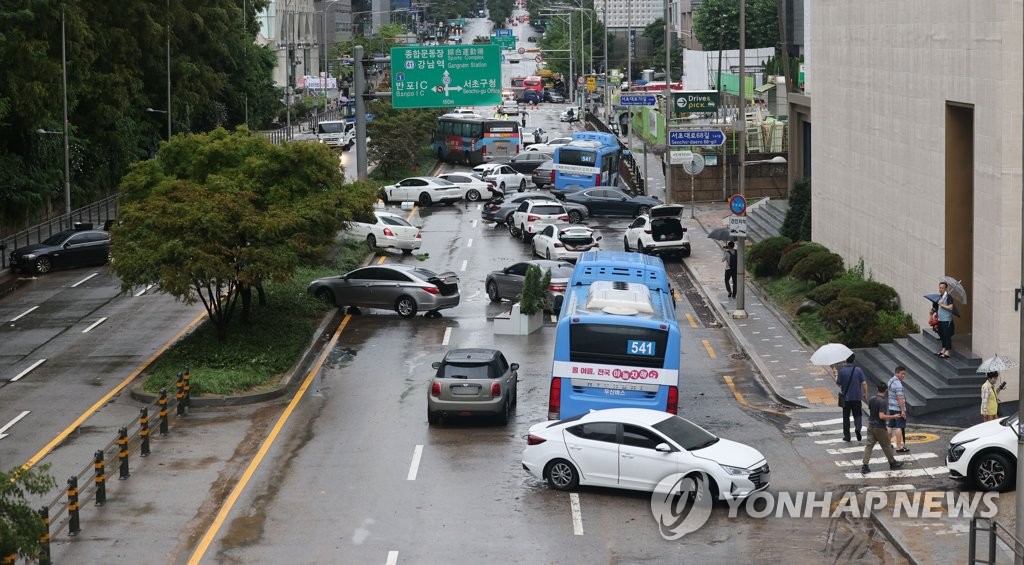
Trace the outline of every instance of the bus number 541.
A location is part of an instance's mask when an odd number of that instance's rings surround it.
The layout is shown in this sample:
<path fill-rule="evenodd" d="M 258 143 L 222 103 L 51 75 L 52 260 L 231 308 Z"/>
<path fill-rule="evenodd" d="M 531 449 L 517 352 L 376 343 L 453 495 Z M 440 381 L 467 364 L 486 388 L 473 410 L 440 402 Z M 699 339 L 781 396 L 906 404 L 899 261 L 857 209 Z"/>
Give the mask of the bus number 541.
<path fill-rule="evenodd" d="M 655 342 L 651 341 L 629 340 L 627 341 L 628 354 L 634 355 L 655 356 Z"/>

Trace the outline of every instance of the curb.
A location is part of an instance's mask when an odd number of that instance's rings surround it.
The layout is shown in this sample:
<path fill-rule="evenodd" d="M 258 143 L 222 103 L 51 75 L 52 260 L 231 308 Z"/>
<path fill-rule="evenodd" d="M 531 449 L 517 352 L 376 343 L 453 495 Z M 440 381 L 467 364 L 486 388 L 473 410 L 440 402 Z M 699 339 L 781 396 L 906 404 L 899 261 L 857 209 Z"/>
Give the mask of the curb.
<path fill-rule="evenodd" d="M 875 512 L 871 512 L 870 517 L 872 523 L 886 538 L 907 560 L 912 565 L 921 565 L 921 562 L 911 554 L 903 543 L 903 536 L 899 535 L 884 522 Z"/>

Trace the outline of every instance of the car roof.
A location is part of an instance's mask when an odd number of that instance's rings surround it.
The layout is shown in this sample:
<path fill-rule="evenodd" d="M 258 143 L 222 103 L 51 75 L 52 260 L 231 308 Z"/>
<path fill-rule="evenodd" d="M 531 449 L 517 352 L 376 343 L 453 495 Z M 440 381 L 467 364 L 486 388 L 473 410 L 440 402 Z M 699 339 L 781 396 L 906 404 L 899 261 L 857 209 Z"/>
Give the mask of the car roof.
<path fill-rule="evenodd" d="M 470 362 L 474 361 L 483 362 L 488 362 L 497 358 L 501 354 L 500 350 L 480 348 L 466 348 L 462 349 L 454 349 L 447 352 L 444 357 L 444 361 L 459 362 Z"/>
<path fill-rule="evenodd" d="M 671 417 L 672 415 L 663 411 L 638 408 L 612 408 L 601 410 L 592 410 L 579 420 L 584 422 L 591 421 L 609 421 L 624 422 L 651 426 Z"/>

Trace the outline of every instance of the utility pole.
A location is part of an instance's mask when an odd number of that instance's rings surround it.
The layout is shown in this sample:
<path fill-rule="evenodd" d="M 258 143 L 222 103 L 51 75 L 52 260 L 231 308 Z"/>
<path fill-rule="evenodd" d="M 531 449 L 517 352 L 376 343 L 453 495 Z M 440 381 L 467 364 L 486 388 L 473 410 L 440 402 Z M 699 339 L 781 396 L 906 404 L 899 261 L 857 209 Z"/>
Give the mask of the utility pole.
<path fill-rule="evenodd" d="M 604 38 L 603 53 L 605 84 L 604 95 L 605 117 L 605 123 L 611 127 L 611 100 L 610 79 L 610 71 L 608 59 L 608 0 L 604 0 L 604 14 L 602 26 Z"/>
<path fill-rule="evenodd" d="M 739 131 L 738 158 L 738 187 L 739 195 L 745 197 L 746 136 L 745 113 L 746 109 L 745 94 L 745 1 L 741 1 L 739 7 L 739 110 L 737 118 Z M 733 313 L 733 319 L 745 319 L 747 315 L 745 307 L 745 236 L 739 236 L 737 243 L 736 304 L 736 309 Z"/>
<path fill-rule="evenodd" d="M 356 158 L 357 180 L 367 180 L 367 154 L 366 135 L 365 102 L 364 97 L 366 84 L 363 61 L 364 49 L 362 45 L 354 45 L 353 50 L 354 78 L 354 90 L 356 121 Z"/>
<path fill-rule="evenodd" d="M 672 191 L 673 185 L 672 181 L 673 177 L 669 156 L 670 147 L 669 142 L 669 128 L 672 111 L 671 72 L 671 46 L 672 40 L 671 31 L 670 4 L 671 0 L 666 0 L 664 9 L 665 29 L 665 87 L 664 146 L 664 151 L 662 158 L 665 170 L 665 197 L 666 203 L 671 203 L 673 199 Z"/>

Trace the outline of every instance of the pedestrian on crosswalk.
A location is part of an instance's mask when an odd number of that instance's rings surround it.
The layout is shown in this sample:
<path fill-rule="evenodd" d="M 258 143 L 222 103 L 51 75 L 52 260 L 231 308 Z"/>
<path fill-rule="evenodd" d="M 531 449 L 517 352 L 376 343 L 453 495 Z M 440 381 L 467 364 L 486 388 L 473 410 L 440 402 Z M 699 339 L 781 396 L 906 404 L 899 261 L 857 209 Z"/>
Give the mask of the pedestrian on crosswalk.
<path fill-rule="evenodd" d="M 889 415 L 898 416 L 888 421 L 891 442 L 897 446 L 895 452 L 900 453 L 908 453 L 911 449 L 905 445 L 905 440 L 907 413 L 903 382 L 906 376 L 906 368 L 900 365 L 895 368 L 894 374 L 888 382 L 887 405 Z"/>
<path fill-rule="evenodd" d="M 862 404 L 864 399 L 868 394 L 867 379 L 862 369 L 855 365 L 855 354 L 851 354 L 847 359 L 845 365 L 836 373 L 836 383 L 840 390 L 840 395 L 843 417 L 843 437 L 845 442 L 851 442 L 850 416 L 853 416 L 855 434 L 858 441 L 862 440 L 861 430 L 862 426 Z"/>
<path fill-rule="evenodd" d="M 870 472 L 869 462 L 876 443 L 880 444 L 883 451 L 888 461 L 890 470 L 902 469 L 904 462 L 895 460 L 886 425 L 886 421 L 892 419 L 897 416 L 888 414 L 888 387 L 886 383 L 879 382 L 877 386 L 877 393 L 868 401 L 869 415 L 867 437 L 862 464 L 861 473 L 866 474 Z"/>

